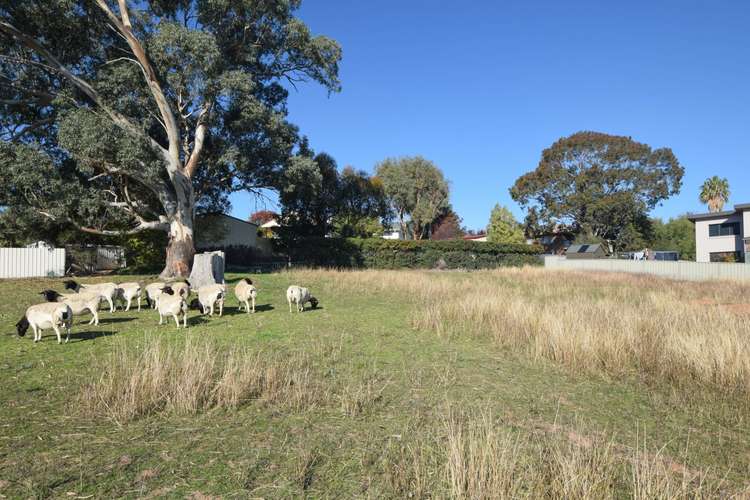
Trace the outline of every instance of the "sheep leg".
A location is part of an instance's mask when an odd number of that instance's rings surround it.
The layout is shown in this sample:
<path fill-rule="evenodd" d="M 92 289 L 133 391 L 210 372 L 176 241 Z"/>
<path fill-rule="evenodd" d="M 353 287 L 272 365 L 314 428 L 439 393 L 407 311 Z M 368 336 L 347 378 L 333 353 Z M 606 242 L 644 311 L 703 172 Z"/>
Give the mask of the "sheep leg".
<path fill-rule="evenodd" d="M 177 328 L 179 329 L 180 324 L 179 322 L 179 318 L 178 320 L 177 314 L 173 314 L 173 316 L 175 320 Z"/>
<path fill-rule="evenodd" d="M 160 311 L 159 314 L 159 325 L 162 325 L 163 323 L 163 316 Z"/>
<path fill-rule="evenodd" d="M 251 296 L 252 306 L 252 311 L 253 313 L 257 312 L 255 310 L 256 300 L 254 296 L 252 298 Z"/>
<path fill-rule="evenodd" d="M 66 324 L 66 338 L 65 343 L 67 344 L 69 341 L 71 333 L 71 326 L 70 324 Z"/>
<path fill-rule="evenodd" d="M 183 311 L 183 327 L 186 328 L 187 328 L 187 312 L 185 311 Z"/>
<path fill-rule="evenodd" d="M 141 310 L 141 298 L 140 293 L 137 297 L 137 301 L 138 311 L 139 313 Z"/>
<path fill-rule="evenodd" d="M 106 297 L 106 299 L 109 304 L 110 308 L 110 313 L 114 313 L 115 311 L 115 307 L 112 298 L 109 296 Z"/>
<path fill-rule="evenodd" d="M 126 306 L 125 311 L 129 311 L 131 304 L 131 297 L 128 296 L 126 299 Z"/>
<path fill-rule="evenodd" d="M 61 344 L 62 343 L 60 330 L 59 329 L 57 325 L 53 325 L 53 329 L 57 337 L 58 343 L 59 344 Z"/>
<path fill-rule="evenodd" d="M 33 340 L 35 343 L 39 341 L 41 339 L 41 335 L 38 334 L 38 330 L 36 326 L 37 325 L 32 324 L 32 327 L 34 335 L 34 340 Z"/>
<path fill-rule="evenodd" d="M 223 308 L 224 302 L 222 299 L 219 303 L 219 316 L 221 317 L 223 314 Z"/>
<path fill-rule="evenodd" d="M 290 300 L 288 300 L 289 308 L 289 312 L 292 313 L 292 301 Z"/>

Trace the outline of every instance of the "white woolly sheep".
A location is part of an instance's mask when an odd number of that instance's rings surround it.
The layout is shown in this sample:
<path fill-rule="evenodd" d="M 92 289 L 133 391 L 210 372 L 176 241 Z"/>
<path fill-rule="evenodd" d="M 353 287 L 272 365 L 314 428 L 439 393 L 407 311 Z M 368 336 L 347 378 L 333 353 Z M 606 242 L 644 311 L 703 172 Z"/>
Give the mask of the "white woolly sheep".
<path fill-rule="evenodd" d="M 16 324 L 17 332 L 19 336 L 24 337 L 30 325 L 34 333 L 34 342 L 40 341 L 42 337 L 42 332 L 44 329 L 51 328 L 55 331 L 58 340 L 58 344 L 62 343 L 61 338 L 60 328 L 65 328 L 67 336 L 65 342 L 67 343 L 70 337 L 73 314 L 70 306 L 64 303 L 48 303 L 50 302 L 30 306 L 26 311 L 24 316 Z"/>
<path fill-rule="evenodd" d="M 234 292 L 240 304 L 240 311 L 243 304 L 247 313 L 250 314 L 250 301 L 252 304 L 252 312 L 255 313 L 255 307 L 257 294 L 257 290 L 250 279 L 246 278 L 242 278 L 235 287 Z"/>
<path fill-rule="evenodd" d="M 311 295 L 308 289 L 300 286 L 292 285 L 287 290 L 286 294 L 290 313 L 292 312 L 292 304 L 295 304 L 298 312 L 304 311 L 304 305 L 308 302 L 310 302 L 312 309 L 317 308 L 319 301 Z"/>
<path fill-rule="evenodd" d="M 69 305 L 74 315 L 81 315 L 88 311 L 93 316 L 88 324 L 99 324 L 98 310 L 101 300 L 101 298 L 98 293 L 87 293 L 85 292 L 73 294 L 60 294 L 53 290 L 47 289 L 39 293 L 43 295 L 48 302 L 60 302 Z"/>
<path fill-rule="evenodd" d="M 178 329 L 180 325 L 179 316 L 182 315 L 183 323 L 183 327 L 187 328 L 187 317 L 188 307 L 185 298 L 175 292 L 168 284 L 161 290 L 161 294 L 158 299 L 157 310 L 159 314 L 159 325 L 163 324 L 164 316 L 172 316 L 175 320 Z"/>
<path fill-rule="evenodd" d="M 180 295 L 187 300 L 191 292 L 191 286 L 190 282 L 186 280 L 186 281 L 182 282 L 178 282 L 170 283 L 169 286 L 173 289 L 176 294 Z"/>
<path fill-rule="evenodd" d="M 155 309 L 158 304 L 158 298 L 160 295 L 163 287 L 164 289 L 165 283 L 161 282 L 155 282 L 151 283 L 145 287 L 146 295 L 146 302 L 148 307 Z"/>
<path fill-rule="evenodd" d="M 223 307 L 226 294 L 226 284 L 215 284 L 201 287 L 198 290 L 198 299 L 193 300 L 191 303 L 191 307 L 195 308 L 200 307 L 203 314 L 213 315 L 215 305 L 218 304 L 219 310 L 219 316 L 223 316 Z"/>
<path fill-rule="evenodd" d="M 133 299 L 137 300 L 138 311 L 141 311 L 141 296 L 142 284 L 135 282 L 127 282 L 125 283 L 121 283 L 117 285 L 117 296 L 123 299 L 126 303 L 125 311 L 129 311 Z"/>
<path fill-rule="evenodd" d="M 65 289 L 69 289 L 79 293 L 84 290 L 90 292 L 94 292 L 99 293 L 102 298 L 107 301 L 110 307 L 110 313 L 115 311 L 114 301 L 118 294 L 118 286 L 114 283 L 79 284 L 73 280 L 66 280 L 64 283 Z"/>

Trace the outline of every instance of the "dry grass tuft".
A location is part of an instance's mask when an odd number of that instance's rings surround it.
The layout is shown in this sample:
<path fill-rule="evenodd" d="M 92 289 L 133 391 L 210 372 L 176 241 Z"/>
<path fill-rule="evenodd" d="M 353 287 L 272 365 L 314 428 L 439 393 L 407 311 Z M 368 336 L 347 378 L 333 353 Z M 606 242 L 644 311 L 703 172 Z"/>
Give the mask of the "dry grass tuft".
<path fill-rule="evenodd" d="M 233 409 L 253 399 L 295 410 L 309 408 L 325 396 L 322 389 L 314 380 L 309 361 L 303 355 L 271 356 L 246 350 L 221 348 L 212 342 L 189 337 L 180 345 L 171 344 L 156 337 L 146 337 L 142 348 L 134 349 L 123 344 L 97 363 L 95 371 L 101 374 L 95 381 L 83 387 L 78 399 L 85 412 L 92 415 L 103 415 L 119 422 L 123 422 L 156 413 L 190 414 L 214 408 Z"/>

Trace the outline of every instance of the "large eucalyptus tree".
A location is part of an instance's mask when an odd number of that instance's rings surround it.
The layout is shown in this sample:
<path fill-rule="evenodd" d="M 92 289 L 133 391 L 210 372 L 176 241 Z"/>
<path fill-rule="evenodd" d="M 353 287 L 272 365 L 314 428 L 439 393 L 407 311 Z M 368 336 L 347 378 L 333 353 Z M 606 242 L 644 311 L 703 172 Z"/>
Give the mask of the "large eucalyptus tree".
<path fill-rule="evenodd" d="M 286 121 L 287 88 L 312 79 L 331 91 L 339 91 L 338 70 L 342 50 L 336 42 L 324 36 L 313 36 L 307 26 L 294 15 L 301 0 L 23 0 L 0 0 L 0 183 L 0 206 L 29 208 L 46 219 L 69 223 L 89 233 L 105 235 L 130 234 L 152 229 L 169 232 L 165 277 L 187 275 L 194 252 L 193 227 L 196 207 L 224 207 L 231 191 L 273 186 L 297 140 L 297 129 Z"/>

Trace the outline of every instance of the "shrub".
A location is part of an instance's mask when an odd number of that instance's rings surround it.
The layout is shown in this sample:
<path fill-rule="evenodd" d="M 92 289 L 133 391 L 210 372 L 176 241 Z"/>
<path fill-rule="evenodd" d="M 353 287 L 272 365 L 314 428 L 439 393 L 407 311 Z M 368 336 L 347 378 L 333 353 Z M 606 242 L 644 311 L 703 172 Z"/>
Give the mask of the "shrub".
<path fill-rule="evenodd" d="M 388 240 L 376 238 L 365 239 L 313 238 L 298 239 L 287 251 L 292 260 L 312 265 L 332 267 L 361 267 L 386 269 L 409 268 L 482 269 L 506 266 L 532 265 L 541 263 L 538 256 L 542 251 L 540 247 L 523 244 L 500 244 L 459 240 L 442 241 L 426 240 Z"/>

